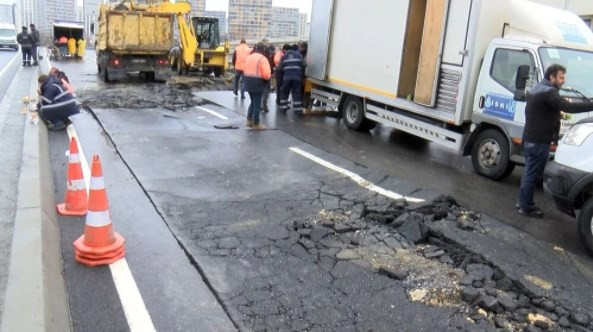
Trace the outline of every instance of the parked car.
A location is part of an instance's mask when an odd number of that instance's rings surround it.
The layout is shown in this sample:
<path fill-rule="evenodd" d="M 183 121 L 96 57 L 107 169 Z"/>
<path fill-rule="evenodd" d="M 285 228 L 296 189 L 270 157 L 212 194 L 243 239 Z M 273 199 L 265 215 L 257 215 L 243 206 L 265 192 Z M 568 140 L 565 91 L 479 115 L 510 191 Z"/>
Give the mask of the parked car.
<path fill-rule="evenodd" d="M 17 35 L 15 27 L 13 24 L 5 23 L 0 23 L 0 48 L 11 48 L 15 51 L 19 50 L 19 46 L 17 42 Z"/>
<path fill-rule="evenodd" d="M 569 129 L 560 142 L 556 151 L 555 160 L 548 163 L 544 177 L 544 187 L 547 193 L 551 194 L 559 210 L 578 219 L 578 232 L 581 240 L 589 253 L 593 256 L 593 117 L 580 121 Z"/>

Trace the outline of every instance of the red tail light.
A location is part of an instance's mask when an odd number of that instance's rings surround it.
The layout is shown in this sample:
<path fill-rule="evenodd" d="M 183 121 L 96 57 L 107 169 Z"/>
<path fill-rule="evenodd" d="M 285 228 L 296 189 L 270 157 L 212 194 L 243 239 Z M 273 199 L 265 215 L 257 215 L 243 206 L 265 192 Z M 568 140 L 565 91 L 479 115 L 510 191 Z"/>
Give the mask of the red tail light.
<path fill-rule="evenodd" d="M 157 65 L 169 65 L 169 60 L 167 59 L 158 59 L 157 61 Z"/>
<path fill-rule="evenodd" d="M 119 66 L 121 63 L 122 62 L 118 59 L 111 59 L 110 61 L 110 65 L 113 66 Z"/>

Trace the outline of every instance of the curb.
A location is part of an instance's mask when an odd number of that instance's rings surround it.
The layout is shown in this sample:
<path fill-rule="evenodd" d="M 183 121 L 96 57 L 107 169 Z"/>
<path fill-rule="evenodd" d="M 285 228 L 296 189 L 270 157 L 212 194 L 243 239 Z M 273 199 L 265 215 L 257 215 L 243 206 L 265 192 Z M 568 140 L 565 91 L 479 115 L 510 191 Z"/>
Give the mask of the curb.
<path fill-rule="evenodd" d="M 32 124 L 29 117 L 25 125 L 21 168 L 18 184 L 18 197 L 10 264 L 3 315 L 0 331 L 71 331 L 69 308 L 63 273 L 60 239 L 56 213 L 49 150 L 49 145 L 47 128 L 41 124 Z M 40 73 L 49 71 L 49 62 L 47 56 L 39 68 Z M 31 83 L 30 95 L 36 95 L 37 85 L 36 75 Z"/>

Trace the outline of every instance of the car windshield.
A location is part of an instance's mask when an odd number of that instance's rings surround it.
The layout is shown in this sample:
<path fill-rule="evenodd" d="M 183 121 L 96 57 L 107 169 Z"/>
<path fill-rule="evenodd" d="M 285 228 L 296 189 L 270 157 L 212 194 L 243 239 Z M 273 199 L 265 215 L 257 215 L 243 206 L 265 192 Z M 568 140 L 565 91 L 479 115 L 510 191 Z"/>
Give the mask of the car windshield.
<path fill-rule="evenodd" d="M 567 68 L 566 81 L 564 88 L 568 87 L 576 89 L 588 97 L 593 97 L 593 52 L 589 52 L 580 50 L 544 47 L 539 49 L 539 53 L 545 68 L 553 64 L 560 64 Z"/>
<path fill-rule="evenodd" d="M 0 29 L 0 37 L 8 37 L 15 36 L 15 31 L 11 29 Z"/>

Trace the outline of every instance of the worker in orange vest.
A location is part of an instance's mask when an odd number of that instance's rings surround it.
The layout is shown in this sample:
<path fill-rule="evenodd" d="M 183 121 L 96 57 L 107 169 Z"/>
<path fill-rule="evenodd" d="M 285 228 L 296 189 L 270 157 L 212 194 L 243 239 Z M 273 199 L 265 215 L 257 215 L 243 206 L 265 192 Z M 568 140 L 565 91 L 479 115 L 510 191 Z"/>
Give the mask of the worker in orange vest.
<path fill-rule="evenodd" d="M 233 92 L 235 96 L 237 96 L 240 82 L 244 75 L 245 64 L 248 56 L 250 55 L 251 51 L 246 42 L 244 38 L 240 42 L 239 46 L 237 46 L 234 53 L 232 62 L 235 69 L 234 89 Z M 241 84 L 241 99 L 245 99 L 244 92 L 244 84 Z"/>
<path fill-rule="evenodd" d="M 256 130 L 265 130 L 266 128 L 260 124 L 260 110 L 262 102 L 263 93 L 268 82 L 271 78 L 271 67 L 268 59 L 265 54 L 266 50 L 266 45 L 260 41 L 255 47 L 253 53 L 247 57 L 244 70 L 244 84 L 245 90 L 249 93 L 251 101 L 248 110 L 246 126 Z"/>
<path fill-rule="evenodd" d="M 283 82 L 283 73 L 282 73 L 277 70 L 275 71 L 276 85 L 276 105 L 280 105 L 281 90 Z M 284 44 L 282 50 L 277 51 L 274 57 L 274 61 L 276 68 L 278 68 L 281 60 L 284 55 L 287 51 L 291 49 L 291 45 L 289 44 Z"/>

